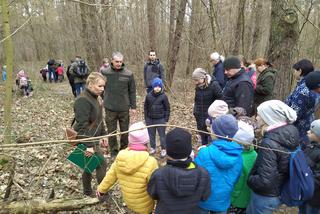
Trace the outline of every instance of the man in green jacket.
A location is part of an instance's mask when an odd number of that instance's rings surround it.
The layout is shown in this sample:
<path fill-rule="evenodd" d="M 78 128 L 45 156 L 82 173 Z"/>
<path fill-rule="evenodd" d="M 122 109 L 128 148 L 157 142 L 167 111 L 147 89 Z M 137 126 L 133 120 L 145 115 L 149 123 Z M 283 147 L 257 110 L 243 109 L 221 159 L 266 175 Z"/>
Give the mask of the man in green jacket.
<path fill-rule="evenodd" d="M 129 126 L 129 112 L 134 116 L 136 112 L 136 89 L 134 77 L 133 73 L 127 69 L 123 62 L 123 55 L 119 52 L 113 52 L 110 67 L 106 68 L 101 71 L 103 75 L 107 78 L 107 83 L 105 87 L 104 98 L 104 104 L 106 116 L 105 119 L 107 127 L 108 133 L 113 133 L 117 128 L 117 123 L 119 120 L 120 131 L 123 132 L 128 130 Z M 118 145 L 116 136 L 110 137 L 109 142 L 111 155 L 117 155 L 118 151 L 127 147 L 128 143 L 128 134 L 122 134 L 120 142 L 120 149 Z"/>

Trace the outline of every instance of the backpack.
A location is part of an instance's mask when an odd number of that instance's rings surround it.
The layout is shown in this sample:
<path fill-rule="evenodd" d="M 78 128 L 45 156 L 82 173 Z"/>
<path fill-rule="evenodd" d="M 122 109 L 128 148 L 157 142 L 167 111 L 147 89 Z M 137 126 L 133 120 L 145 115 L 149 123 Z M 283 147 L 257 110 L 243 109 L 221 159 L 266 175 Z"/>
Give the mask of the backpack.
<path fill-rule="evenodd" d="M 80 60 L 78 63 L 78 64 L 76 68 L 75 73 L 77 77 L 84 77 L 88 76 L 88 68 L 84 60 Z"/>
<path fill-rule="evenodd" d="M 299 206 L 303 204 L 307 200 L 311 199 L 313 195 L 314 191 L 314 180 L 312 171 L 308 165 L 304 153 L 299 146 L 295 151 L 290 154 L 289 177 L 287 181 L 284 184 L 281 191 L 280 198 L 283 203 L 288 206 Z"/>

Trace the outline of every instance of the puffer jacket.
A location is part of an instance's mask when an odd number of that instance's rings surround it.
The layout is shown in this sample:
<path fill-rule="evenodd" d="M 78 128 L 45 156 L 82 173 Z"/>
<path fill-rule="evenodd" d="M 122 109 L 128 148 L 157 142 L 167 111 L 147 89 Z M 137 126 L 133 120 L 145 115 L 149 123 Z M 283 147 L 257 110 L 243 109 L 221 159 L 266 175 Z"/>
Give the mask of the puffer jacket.
<path fill-rule="evenodd" d="M 304 152 L 306 158 L 309 166 L 312 169 L 315 183 L 315 188 L 313 197 L 307 202 L 309 204 L 314 207 L 320 208 L 320 144 L 316 142 L 311 142 L 311 144 L 307 146 L 307 147 Z"/>
<path fill-rule="evenodd" d="M 107 134 L 103 120 L 103 104 L 101 98 L 91 92 L 86 88 L 75 101 L 74 106 L 75 119 L 75 123 L 73 126 L 74 130 L 77 131 L 79 139 L 89 137 L 93 137 L 105 135 Z M 82 142 L 89 147 L 92 147 L 100 142 L 94 141 L 92 142 Z"/>
<path fill-rule="evenodd" d="M 284 125 L 286 126 L 279 127 L 266 132 L 261 142 L 260 146 L 268 149 L 263 149 L 259 149 L 257 158 L 254 166 L 249 176 L 248 181 L 248 186 L 257 194 L 268 197 L 278 197 L 280 194 L 282 186 L 289 176 L 289 170 L 290 154 L 280 152 L 276 151 L 268 150 L 269 149 L 274 149 L 287 152 L 294 151 L 298 146 L 300 142 L 299 137 L 299 133 L 295 126 L 291 125 Z"/>
<path fill-rule="evenodd" d="M 153 157 L 149 156 L 149 153 L 145 151 L 135 151 L 127 149 L 120 151 L 116 158 L 114 162 L 111 166 L 103 180 L 98 187 L 98 191 L 102 193 L 106 193 L 115 183 L 118 180 L 120 186 L 124 201 L 130 209 L 137 213 L 146 214 L 151 213 L 154 207 L 154 202 L 152 198 L 148 195 L 147 190 L 147 185 L 153 171 L 157 169 L 158 165 L 156 159 Z"/>
<path fill-rule="evenodd" d="M 154 119 L 163 119 L 163 117 L 167 123 L 169 121 L 170 111 L 170 106 L 167 95 L 163 92 L 159 93 L 155 93 L 152 91 L 153 92 L 148 93 L 145 99 L 144 106 L 144 111 L 145 119 L 148 117 Z"/>
<path fill-rule="evenodd" d="M 215 66 L 214 64 L 212 76 L 214 76 L 219 83 L 220 87 L 223 89 L 227 81 L 227 77 L 225 76 L 224 71 L 223 62 L 220 60 Z"/>
<path fill-rule="evenodd" d="M 209 173 L 211 180 L 211 195 L 206 201 L 198 203 L 200 207 L 206 210 L 221 212 L 227 211 L 230 205 L 231 197 L 231 193 L 238 179 L 241 174 L 242 166 L 242 159 L 241 155 L 242 151 L 242 146 L 234 142 L 230 142 L 222 139 L 217 139 L 219 140 L 214 140 L 210 146 L 202 148 L 199 152 L 195 160 L 198 165 L 204 167 Z"/>
<path fill-rule="evenodd" d="M 165 75 L 163 65 L 161 64 L 159 59 L 154 60 L 156 61 L 150 61 L 150 60 L 145 63 L 144 70 L 144 84 L 146 88 L 149 87 L 149 88 L 152 87 L 152 83 L 153 79 L 158 77 L 164 81 Z"/>
<path fill-rule="evenodd" d="M 155 171 L 152 176 L 148 185 L 148 192 L 153 199 L 157 200 L 155 214 L 196 214 L 200 212 L 200 210 L 197 204 L 200 200 L 204 200 L 208 198 L 210 194 L 210 178 L 207 171 L 191 162 L 188 168 L 183 168 L 175 166 L 167 165 Z"/>
<path fill-rule="evenodd" d="M 208 116 L 208 109 L 211 104 L 217 99 L 221 99 L 222 97 L 222 90 L 215 78 L 210 76 L 211 75 L 207 75 L 208 85 L 207 87 L 196 87 L 195 91 L 194 106 L 193 112 L 194 116 L 204 121 Z"/>
<path fill-rule="evenodd" d="M 257 79 L 257 82 L 254 97 L 255 106 L 257 107 L 257 106 L 265 101 L 270 100 L 273 98 L 273 93 L 275 82 L 275 78 L 276 70 L 274 70 L 271 68 L 267 68 L 262 72 L 260 73 Z"/>

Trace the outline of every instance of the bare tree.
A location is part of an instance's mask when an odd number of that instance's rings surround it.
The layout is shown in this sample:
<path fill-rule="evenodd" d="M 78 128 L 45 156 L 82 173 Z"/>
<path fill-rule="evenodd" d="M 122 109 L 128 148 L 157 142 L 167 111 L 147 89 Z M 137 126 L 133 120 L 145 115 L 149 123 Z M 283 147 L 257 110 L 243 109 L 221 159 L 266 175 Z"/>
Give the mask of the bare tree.
<path fill-rule="evenodd" d="M 185 13 L 186 9 L 187 0 L 180 0 L 179 12 L 178 13 L 177 19 L 176 28 L 174 32 L 173 43 L 172 41 L 172 46 L 169 46 L 168 65 L 168 73 L 167 78 L 169 86 L 171 86 L 173 81 L 173 78 L 177 61 L 180 45 L 181 36 L 183 28 L 184 20 Z"/>
<path fill-rule="evenodd" d="M 147 3 L 147 14 L 148 20 L 149 38 L 149 45 L 150 49 L 156 49 L 156 30 L 155 15 L 156 17 L 155 8 L 155 0 L 148 0 Z"/>
<path fill-rule="evenodd" d="M 251 57 L 253 59 L 257 59 L 255 58 L 259 57 L 259 52 L 261 40 L 262 28 L 262 18 L 261 16 L 263 11 L 262 10 L 262 2 L 260 1 L 254 0 L 253 5 L 253 16 L 251 20 L 253 22 L 252 27 L 253 36 L 250 49 Z"/>
<path fill-rule="evenodd" d="M 9 14 L 8 1 L 6 0 L 2 0 L 1 2 L 3 33 L 5 49 L 6 62 L 7 68 L 6 93 L 5 91 L 4 115 L 4 142 L 9 144 L 11 141 L 12 117 L 11 119 L 12 100 L 13 78 L 12 80 L 13 72 L 13 47 L 11 35 Z"/>
<path fill-rule="evenodd" d="M 299 36 L 299 27 L 298 16 L 295 10 L 294 10 L 287 5 L 285 0 L 272 0 L 271 19 L 271 26 L 269 43 L 268 58 L 275 66 L 275 68 L 279 71 L 277 75 L 276 82 L 276 97 L 279 99 L 284 99 L 288 95 L 290 91 L 291 81 L 291 68 L 294 56 L 296 52 L 295 48 L 298 42 Z"/>
<path fill-rule="evenodd" d="M 240 0 L 239 3 L 239 7 L 237 10 L 237 16 L 235 16 L 237 21 L 236 20 L 235 30 L 233 34 L 234 35 L 232 38 L 231 45 L 232 43 L 231 52 L 234 56 L 235 55 L 239 54 L 241 51 L 241 54 L 244 54 L 244 27 L 245 23 L 244 16 L 246 0 Z"/>

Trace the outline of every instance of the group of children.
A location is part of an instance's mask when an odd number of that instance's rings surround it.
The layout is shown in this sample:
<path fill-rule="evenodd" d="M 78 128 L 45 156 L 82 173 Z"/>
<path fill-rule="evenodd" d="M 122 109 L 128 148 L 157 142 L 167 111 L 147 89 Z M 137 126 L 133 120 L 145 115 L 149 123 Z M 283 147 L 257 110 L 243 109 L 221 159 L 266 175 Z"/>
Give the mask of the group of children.
<path fill-rule="evenodd" d="M 64 78 L 64 70 L 63 66 L 62 61 L 57 61 L 53 59 L 50 59 L 47 63 L 47 64 L 44 68 L 40 69 L 40 73 L 42 77 L 44 82 L 46 82 L 48 78 L 49 82 L 62 82 Z"/>
<path fill-rule="evenodd" d="M 27 74 L 24 70 L 21 70 L 17 73 L 16 78 L 16 84 L 18 88 L 22 90 L 24 97 L 28 97 L 32 95 L 33 88 L 32 85 L 31 81 Z"/>
<path fill-rule="evenodd" d="M 297 130 L 292 124 L 297 117 L 295 111 L 279 100 L 272 100 L 262 103 L 258 108 L 257 122 L 263 133 L 263 138 L 257 154 L 251 143 L 254 139 L 254 131 L 253 126 L 237 118 L 225 111 L 225 103 L 219 99 L 214 104 L 216 108 L 210 127 L 214 137 L 212 143 L 199 148 L 196 157 L 192 159 L 192 135 L 184 129 L 176 128 L 170 131 L 165 135 L 167 162 L 166 166 L 159 168 L 156 159 L 149 154 L 147 145 L 150 139 L 145 125 L 141 122 L 131 125 L 129 129 L 129 147 L 120 151 L 97 190 L 97 196 L 102 197 L 118 181 L 123 195 L 123 199 L 128 208 L 138 213 L 152 213 L 155 205 L 155 213 L 265 213 L 271 213 L 279 208 L 281 201 L 279 196 L 283 183 L 288 177 L 288 164 L 289 156 L 288 151 L 292 151 L 299 146 L 299 134 Z M 319 185 L 320 137 L 320 119 L 312 122 L 308 137 L 312 143 L 305 151 L 308 162 L 314 173 L 316 186 L 313 198 L 299 207 L 301 213 L 319 213 L 320 197 Z M 276 149 L 284 152 L 277 152 Z"/>

